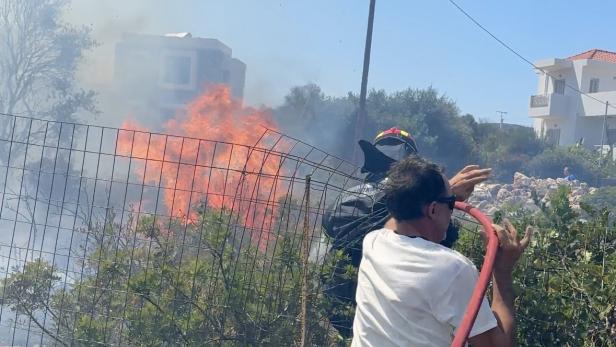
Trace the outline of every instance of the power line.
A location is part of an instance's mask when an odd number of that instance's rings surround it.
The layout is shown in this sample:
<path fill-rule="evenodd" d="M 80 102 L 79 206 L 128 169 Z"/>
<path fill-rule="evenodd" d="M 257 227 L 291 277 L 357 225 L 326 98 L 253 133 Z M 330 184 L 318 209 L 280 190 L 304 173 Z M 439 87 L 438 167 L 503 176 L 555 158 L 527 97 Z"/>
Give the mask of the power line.
<path fill-rule="evenodd" d="M 535 69 L 540 71 L 546 75 L 552 77 L 553 79 L 557 79 L 556 77 L 548 72 L 544 69 L 537 66 L 528 59 L 523 56 L 510 46 L 491 32 L 474 18 L 453 0 L 447 0 L 478 27 L 486 33 L 504 47 L 519 58 L 531 66 Z M 616 109 L 616 106 L 610 104 L 606 101 L 599 99 L 580 90 L 575 86 L 565 83 L 565 86 L 571 89 L 580 94 L 598 102 L 609 107 Z"/>

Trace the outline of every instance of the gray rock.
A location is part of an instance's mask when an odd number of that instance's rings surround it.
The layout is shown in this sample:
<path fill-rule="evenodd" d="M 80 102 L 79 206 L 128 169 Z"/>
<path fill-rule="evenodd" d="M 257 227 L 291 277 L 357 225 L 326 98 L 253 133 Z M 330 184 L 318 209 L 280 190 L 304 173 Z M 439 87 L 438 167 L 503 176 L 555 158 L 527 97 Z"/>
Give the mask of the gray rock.
<path fill-rule="evenodd" d="M 530 186 L 531 182 L 531 179 L 527 176 L 517 171 L 514 175 L 513 182 L 513 186 L 516 187 L 526 187 Z"/>
<path fill-rule="evenodd" d="M 560 185 L 571 185 L 572 183 L 572 182 L 567 180 L 563 178 L 557 178 L 556 181 L 557 184 Z"/>

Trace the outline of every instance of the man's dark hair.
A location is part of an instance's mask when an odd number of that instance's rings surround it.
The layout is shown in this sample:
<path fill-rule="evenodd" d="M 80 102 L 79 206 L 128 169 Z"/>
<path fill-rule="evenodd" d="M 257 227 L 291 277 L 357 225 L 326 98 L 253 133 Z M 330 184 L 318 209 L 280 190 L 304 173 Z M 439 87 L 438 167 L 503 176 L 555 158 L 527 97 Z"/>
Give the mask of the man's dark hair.
<path fill-rule="evenodd" d="M 422 210 L 423 206 L 443 196 L 446 192 L 446 187 L 441 168 L 437 165 L 417 156 L 410 156 L 392 165 L 384 189 L 387 208 L 391 216 L 400 221 L 416 219 L 422 217 Z"/>

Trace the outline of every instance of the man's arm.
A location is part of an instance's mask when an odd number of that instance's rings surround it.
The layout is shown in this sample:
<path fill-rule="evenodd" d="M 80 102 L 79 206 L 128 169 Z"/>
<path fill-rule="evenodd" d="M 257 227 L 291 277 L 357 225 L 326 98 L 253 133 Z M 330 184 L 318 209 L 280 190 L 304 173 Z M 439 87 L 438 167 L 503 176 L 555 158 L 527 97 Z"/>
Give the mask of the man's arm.
<path fill-rule="evenodd" d="M 481 334 L 479 334 L 469 339 L 469 343 L 475 347 L 504 346 L 514 346 L 515 328 L 514 295 L 511 274 L 504 273 L 500 274 L 494 273 L 493 278 L 493 298 L 491 307 L 498 323 L 498 326 Z"/>
<path fill-rule="evenodd" d="M 532 227 L 527 227 L 525 235 L 520 241 L 517 237 L 517 232 L 508 220 L 504 220 L 505 229 L 499 226 L 494 226 L 499 237 L 500 245 L 497 255 L 493 273 L 493 292 L 492 309 L 499 326 L 469 339 L 469 343 L 475 347 L 502 346 L 511 346 L 515 345 L 515 326 L 514 294 L 512 278 L 512 274 L 515 264 L 523 252 L 530 242 L 533 231 Z"/>
<path fill-rule="evenodd" d="M 505 336 L 507 341 L 514 341 L 516 324 L 515 321 L 514 298 L 514 294 L 512 276 L 511 272 L 500 272 L 496 271 L 493 276 L 493 293 L 492 308 L 501 329 Z"/>

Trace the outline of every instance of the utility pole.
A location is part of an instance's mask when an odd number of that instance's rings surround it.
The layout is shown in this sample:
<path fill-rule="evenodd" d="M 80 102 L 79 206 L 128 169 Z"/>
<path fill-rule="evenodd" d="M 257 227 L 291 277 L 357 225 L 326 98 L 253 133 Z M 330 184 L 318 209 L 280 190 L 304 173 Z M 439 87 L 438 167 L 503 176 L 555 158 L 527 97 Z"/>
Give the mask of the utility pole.
<path fill-rule="evenodd" d="M 503 111 L 496 111 L 500 116 L 500 125 L 499 127 L 501 131 L 503 128 L 504 119 L 504 115 L 505 115 L 509 112 Z"/>
<path fill-rule="evenodd" d="M 375 0 L 370 0 L 368 23 L 366 37 L 364 56 L 362 77 L 360 93 L 359 106 L 356 117 L 356 123 L 353 147 L 354 148 L 353 155 L 353 159 L 355 163 L 359 163 L 361 159 L 360 156 L 360 152 L 356 143 L 360 139 L 365 122 L 366 114 L 366 99 L 369 68 L 370 60 L 373 25 L 375 6 Z"/>
<path fill-rule="evenodd" d="M 601 140 L 601 144 L 599 152 L 599 160 L 600 158 L 599 164 L 602 170 L 603 166 L 603 150 L 606 131 L 607 121 L 607 115 L 609 104 L 607 100 L 605 104 L 605 109 L 603 121 Z M 599 187 L 600 183 L 600 177 L 601 173 L 597 174 L 596 186 Z"/>
<path fill-rule="evenodd" d="M 605 106 L 605 111 L 603 121 L 602 131 L 601 140 L 600 155 L 602 158 L 603 154 L 603 149 L 605 141 L 604 142 L 605 138 L 607 125 L 607 114 L 608 110 L 609 102 L 606 101 Z"/>

